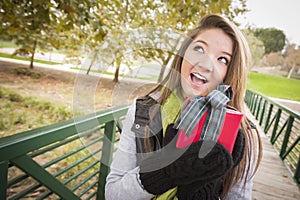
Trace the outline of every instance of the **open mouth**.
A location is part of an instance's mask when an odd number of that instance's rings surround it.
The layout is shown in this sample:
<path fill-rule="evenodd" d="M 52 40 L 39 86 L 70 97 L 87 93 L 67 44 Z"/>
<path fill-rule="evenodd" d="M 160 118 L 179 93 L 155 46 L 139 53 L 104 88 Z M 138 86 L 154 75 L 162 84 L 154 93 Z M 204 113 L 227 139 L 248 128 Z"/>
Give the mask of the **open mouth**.
<path fill-rule="evenodd" d="M 193 83 L 197 85 L 201 85 L 206 83 L 208 82 L 206 78 L 200 74 L 196 73 L 191 73 L 190 76 Z"/>

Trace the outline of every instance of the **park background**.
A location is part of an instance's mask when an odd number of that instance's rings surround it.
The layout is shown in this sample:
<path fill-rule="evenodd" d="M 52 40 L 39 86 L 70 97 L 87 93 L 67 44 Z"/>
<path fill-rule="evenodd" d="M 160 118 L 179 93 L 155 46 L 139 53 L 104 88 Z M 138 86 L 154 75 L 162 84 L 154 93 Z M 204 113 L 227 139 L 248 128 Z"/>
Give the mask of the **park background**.
<path fill-rule="evenodd" d="M 252 11 L 248 9 L 248 0 L 227 0 L 223 1 L 207 0 L 203 1 L 127 0 L 122 1 L 76 0 L 67 1 L 59 0 L 2 0 L 0 4 L 0 98 L 0 137 L 3 137 L 30 130 L 101 110 L 105 110 L 121 104 L 127 104 L 139 95 L 144 94 L 165 76 L 172 61 L 173 51 L 164 51 L 157 46 L 162 43 L 161 39 L 168 40 L 163 42 L 168 45 L 166 49 L 175 48 L 178 41 L 173 38 L 162 37 L 161 34 L 171 31 L 168 36 L 173 32 L 184 35 L 195 26 L 201 17 L 209 13 L 221 14 L 234 21 L 242 30 L 250 46 L 253 59 L 253 63 L 249 68 L 248 83 L 247 87 L 263 94 L 291 108 L 299 114 L 300 88 L 300 52 L 299 45 L 287 35 L 285 31 L 270 23 L 268 27 L 261 27 L 252 23 L 241 23 L 241 19 Z M 138 40 L 139 36 L 146 33 L 148 40 Z M 285 18 L 284 13 L 280 17 Z"/>

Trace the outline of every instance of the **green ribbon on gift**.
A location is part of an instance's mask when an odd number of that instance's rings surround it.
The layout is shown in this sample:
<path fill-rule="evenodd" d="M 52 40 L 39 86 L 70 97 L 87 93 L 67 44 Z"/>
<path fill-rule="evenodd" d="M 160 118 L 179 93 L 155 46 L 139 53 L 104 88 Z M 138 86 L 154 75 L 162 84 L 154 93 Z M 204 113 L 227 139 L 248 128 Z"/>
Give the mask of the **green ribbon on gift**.
<path fill-rule="evenodd" d="M 184 108 L 174 126 L 177 129 L 181 129 L 189 136 L 199 121 L 206 111 L 208 111 L 207 117 L 202 131 L 200 139 L 217 141 L 220 134 L 223 123 L 225 118 L 227 101 L 228 103 L 232 98 L 232 88 L 228 85 L 221 84 L 216 87 L 216 89 L 211 92 L 205 97 L 200 96 L 190 97 L 185 100 L 184 104 Z"/>

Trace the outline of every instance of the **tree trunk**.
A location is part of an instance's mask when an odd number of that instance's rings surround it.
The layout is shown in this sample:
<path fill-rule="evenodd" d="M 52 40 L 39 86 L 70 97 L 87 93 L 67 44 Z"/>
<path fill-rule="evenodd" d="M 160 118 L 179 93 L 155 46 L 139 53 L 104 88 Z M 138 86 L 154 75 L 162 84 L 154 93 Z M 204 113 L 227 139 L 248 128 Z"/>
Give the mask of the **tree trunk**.
<path fill-rule="evenodd" d="M 91 69 L 91 68 L 93 65 L 97 55 L 97 52 L 94 53 L 96 54 L 94 54 L 90 65 L 88 69 L 86 74 L 88 75 Z"/>
<path fill-rule="evenodd" d="M 37 41 L 35 41 L 33 45 L 33 49 L 30 61 L 29 69 L 33 69 L 34 68 L 33 65 L 35 53 L 37 44 Z"/>
<path fill-rule="evenodd" d="M 113 81 L 114 82 L 116 83 L 120 81 L 118 79 L 119 75 L 119 71 L 120 67 L 116 67 L 116 69 Z"/>
<path fill-rule="evenodd" d="M 287 78 L 290 79 L 294 70 L 296 66 L 296 64 L 293 64 L 293 65 L 288 74 Z"/>
<path fill-rule="evenodd" d="M 169 52 L 168 51 L 168 55 L 167 58 L 163 60 L 163 66 L 160 71 L 159 78 L 158 76 L 158 81 L 157 81 L 158 83 L 162 81 L 163 79 L 163 78 L 165 71 L 166 67 L 168 64 L 173 54 Z M 180 41 L 180 38 L 178 38 L 175 43 L 174 46 L 172 46 L 173 51 L 171 52 L 175 52 L 175 50 Z"/>
<path fill-rule="evenodd" d="M 117 83 L 118 82 L 119 82 L 118 76 L 119 78 L 119 73 L 121 62 L 121 57 L 118 57 L 116 60 L 116 68 L 113 82 Z"/>
<path fill-rule="evenodd" d="M 163 64 L 160 70 L 160 72 L 158 78 L 157 83 L 160 83 L 163 79 L 166 67 L 169 62 L 171 58 L 171 53 L 168 53 L 168 57 L 164 60 L 163 59 Z"/>

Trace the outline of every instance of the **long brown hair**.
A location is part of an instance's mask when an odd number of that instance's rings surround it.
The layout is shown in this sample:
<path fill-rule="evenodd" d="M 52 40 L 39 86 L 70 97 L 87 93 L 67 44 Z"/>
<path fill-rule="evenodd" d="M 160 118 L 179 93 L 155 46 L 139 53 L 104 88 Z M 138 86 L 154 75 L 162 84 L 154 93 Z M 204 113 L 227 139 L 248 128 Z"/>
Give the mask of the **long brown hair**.
<path fill-rule="evenodd" d="M 226 84 L 231 86 L 233 91 L 233 99 L 229 104 L 245 114 L 244 103 L 244 96 L 246 85 L 247 67 L 250 65 L 251 57 L 250 51 L 247 43 L 241 31 L 231 22 L 219 15 L 212 14 L 203 17 L 196 28 L 190 31 L 187 38 L 183 42 L 181 47 L 176 55 L 175 55 L 169 72 L 162 82 L 153 90 L 149 93 L 160 91 L 161 93 L 158 103 L 162 106 L 173 90 L 177 89 L 181 90 L 180 71 L 185 51 L 193 40 L 204 30 L 217 28 L 222 30 L 233 40 L 233 52 L 231 61 L 229 65 L 227 73 L 223 82 Z M 230 171 L 224 179 L 222 197 L 225 197 L 233 186 L 242 178 L 245 182 L 254 176 L 260 162 L 262 155 L 262 147 L 260 137 L 257 130 L 250 127 L 250 122 L 247 117 L 244 117 L 242 121 L 241 126 L 245 134 L 245 139 L 246 143 L 245 148 L 244 155 L 239 165 Z M 253 161 L 255 164 L 255 168 L 252 167 Z M 145 143 L 149 143 L 146 140 Z M 252 169 L 254 173 L 251 173 Z"/>

